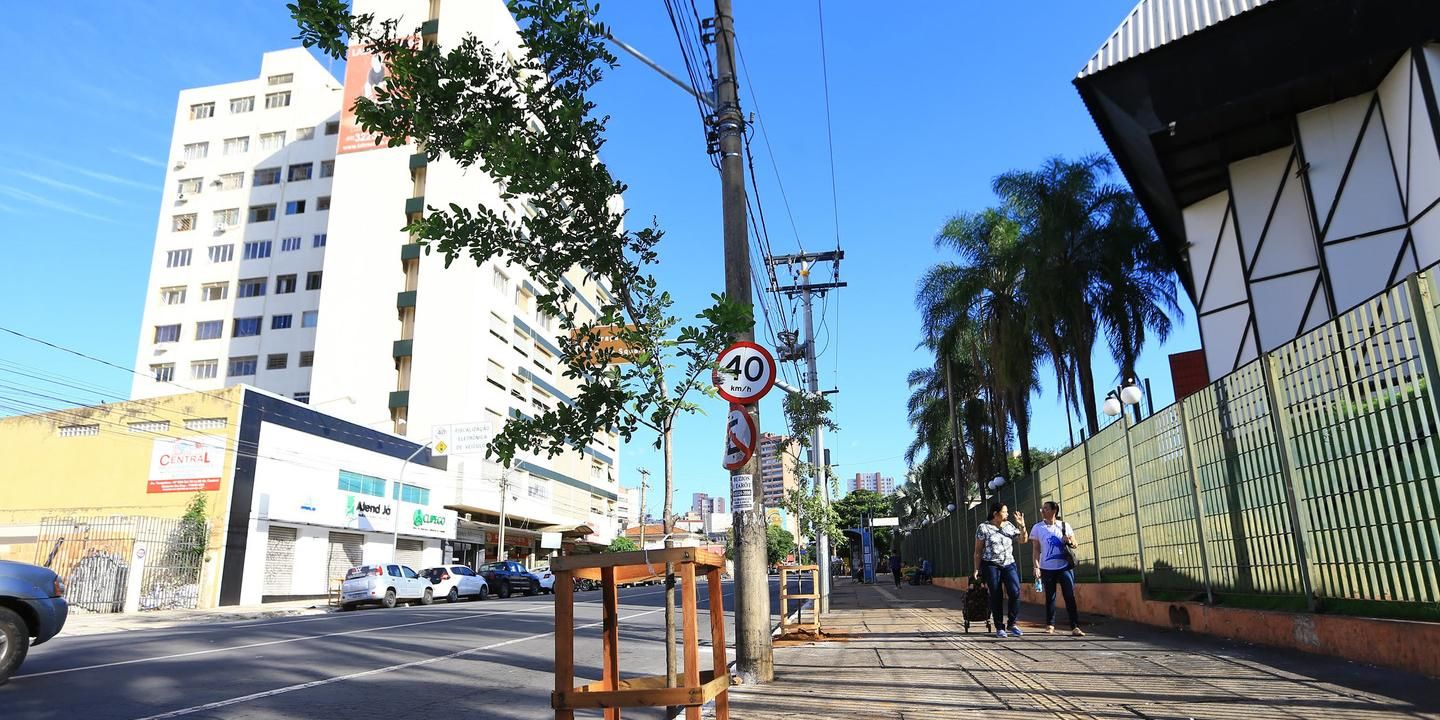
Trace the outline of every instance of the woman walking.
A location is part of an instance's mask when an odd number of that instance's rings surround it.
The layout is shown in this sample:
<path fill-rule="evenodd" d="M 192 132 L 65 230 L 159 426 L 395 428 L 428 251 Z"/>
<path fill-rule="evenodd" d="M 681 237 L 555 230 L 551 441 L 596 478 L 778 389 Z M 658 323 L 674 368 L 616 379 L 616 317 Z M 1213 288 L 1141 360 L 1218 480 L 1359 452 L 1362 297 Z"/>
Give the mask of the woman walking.
<path fill-rule="evenodd" d="M 999 502 L 990 504 L 988 520 L 977 529 L 974 553 L 975 579 L 980 580 L 983 571 L 985 583 L 989 589 L 991 612 L 996 628 L 996 638 L 1023 635 L 1017 624 L 1020 601 L 1020 582 L 1015 560 L 1014 547 L 1016 543 L 1024 543 L 1030 540 L 1025 528 L 1023 514 L 1017 511 L 1011 515 L 1011 521 L 1006 521 L 1007 507 Z M 1003 622 L 1008 610 L 1008 623 Z"/>
<path fill-rule="evenodd" d="M 1057 585 L 1063 594 L 1073 636 L 1085 635 L 1078 625 L 1078 611 L 1074 591 L 1074 559 L 1073 551 L 1076 546 L 1072 527 L 1060 519 L 1058 503 L 1047 501 L 1041 507 L 1042 521 L 1036 523 L 1030 534 L 1033 545 L 1034 569 L 1044 586 L 1047 632 L 1053 634 L 1055 622 Z"/>

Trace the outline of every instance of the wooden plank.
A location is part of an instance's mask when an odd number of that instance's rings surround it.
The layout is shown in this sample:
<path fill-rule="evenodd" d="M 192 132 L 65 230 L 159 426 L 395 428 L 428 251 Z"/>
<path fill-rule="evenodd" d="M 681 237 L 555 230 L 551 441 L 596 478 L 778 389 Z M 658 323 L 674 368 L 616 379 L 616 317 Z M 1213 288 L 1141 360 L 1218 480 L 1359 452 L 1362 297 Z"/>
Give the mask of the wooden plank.
<path fill-rule="evenodd" d="M 699 688 L 701 684 L 699 663 L 698 634 L 698 607 L 696 587 L 696 568 L 694 564 L 687 563 L 679 567 L 679 573 L 682 584 L 681 588 L 683 617 L 684 686 L 688 688 Z M 686 714 L 687 720 L 700 720 L 700 708 L 697 706 L 687 707 Z"/>
<path fill-rule="evenodd" d="M 555 720 L 574 720 L 573 710 L 558 702 L 560 693 L 572 691 L 574 679 L 573 614 L 573 587 L 571 574 L 564 570 L 555 570 L 554 598 L 555 604 L 555 655 L 554 659 L 556 696 L 552 696 L 552 705 L 555 709 Z"/>
<path fill-rule="evenodd" d="M 662 565 L 668 562 L 678 564 L 693 562 L 703 566 L 702 571 L 723 568 L 725 559 L 722 554 L 695 547 L 676 547 L 651 550 L 566 556 L 552 559 L 551 564 L 552 570 L 578 570 L 584 568 L 619 567 L 630 566 Z"/>
<path fill-rule="evenodd" d="M 698 708 L 711 699 L 725 697 L 724 692 L 729 686 L 729 677 L 722 668 L 719 676 L 712 670 L 701 671 L 694 687 L 666 688 L 664 675 L 624 679 L 620 681 L 616 690 L 603 690 L 603 681 L 552 693 L 552 703 L 557 707 L 565 707 L 570 709 L 593 708 L 605 708 L 682 706 Z"/>
<path fill-rule="evenodd" d="M 615 567 L 602 568 L 603 615 L 602 626 L 603 679 L 606 691 L 618 689 L 619 682 L 618 655 L 619 630 L 618 621 L 618 589 L 615 578 Z M 620 708 L 610 707 L 604 710 L 604 720 L 620 720 Z"/>
<path fill-rule="evenodd" d="M 637 565 L 613 567 L 615 580 L 619 584 L 626 584 L 645 581 L 652 579 L 658 581 L 664 579 L 664 563 L 653 563 L 649 565 Z M 574 577 L 598 581 L 602 580 L 602 568 L 579 568 L 572 571 Z"/>
<path fill-rule="evenodd" d="M 712 664 L 713 680 L 706 685 L 706 699 L 713 697 L 716 701 L 716 720 L 728 720 L 728 689 L 729 685 L 728 662 L 724 624 L 724 612 L 723 589 L 720 570 L 712 570 L 706 573 L 709 600 L 708 604 L 713 655 Z M 711 695 L 711 686 L 722 682 L 723 686 L 715 690 L 715 694 Z"/>

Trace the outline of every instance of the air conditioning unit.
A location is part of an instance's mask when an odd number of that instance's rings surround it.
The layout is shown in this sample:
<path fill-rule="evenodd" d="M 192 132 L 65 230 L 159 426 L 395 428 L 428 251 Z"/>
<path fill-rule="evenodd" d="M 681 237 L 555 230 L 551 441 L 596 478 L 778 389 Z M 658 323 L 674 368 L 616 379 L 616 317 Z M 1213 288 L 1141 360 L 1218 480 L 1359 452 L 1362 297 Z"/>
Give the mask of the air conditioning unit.
<path fill-rule="evenodd" d="M 182 192 L 178 194 L 177 199 L 177 203 L 183 204 L 183 203 L 187 202 L 188 198 L 186 194 Z"/>
<path fill-rule="evenodd" d="M 185 168 L 187 164 L 184 160 L 177 160 L 174 166 L 174 170 L 180 170 Z"/>
<path fill-rule="evenodd" d="M 228 224 L 218 224 L 216 227 L 216 231 L 222 233 L 226 232 L 234 227 Z"/>

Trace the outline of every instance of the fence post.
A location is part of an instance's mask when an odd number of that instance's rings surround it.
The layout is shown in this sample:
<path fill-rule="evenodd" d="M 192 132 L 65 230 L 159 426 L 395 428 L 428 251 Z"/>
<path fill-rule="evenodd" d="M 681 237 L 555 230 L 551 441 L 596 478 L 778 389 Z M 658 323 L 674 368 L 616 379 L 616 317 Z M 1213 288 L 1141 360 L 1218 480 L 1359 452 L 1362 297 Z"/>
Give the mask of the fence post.
<path fill-rule="evenodd" d="M 1183 400 L 1177 400 L 1176 405 L 1181 435 L 1181 443 L 1187 465 L 1189 482 L 1195 514 L 1197 535 L 1202 566 L 1203 582 L 1207 604 L 1214 604 L 1210 566 L 1205 528 L 1205 516 L 1198 483 L 1198 469 L 1191 446 L 1188 419 Z"/>
<path fill-rule="evenodd" d="M 1262 358 L 1262 366 L 1272 422 L 1276 435 L 1292 529 L 1292 535 L 1295 539 L 1296 557 L 1301 569 L 1301 581 L 1308 611 L 1313 612 L 1318 608 L 1315 593 L 1315 569 L 1310 560 L 1307 543 L 1310 534 L 1309 523 L 1299 504 L 1300 492 L 1298 472 L 1293 454 L 1290 424 L 1280 401 L 1281 386 L 1279 382 L 1278 358 L 1272 353 L 1266 353 Z"/>
<path fill-rule="evenodd" d="M 1407 282 L 1411 304 L 1411 315 L 1416 326 L 1416 335 L 1426 380 L 1426 395 L 1433 419 L 1440 420 L 1440 406 L 1436 402 L 1435 384 L 1440 381 L 1440 364 L 1437 364 L 1437 346 L 1440 346 L 1440 338 L 1437 338 L 1437 327 L 1431 315 L 1435 306 L 1429 284 L 1429 270 L 1410 275 Z"/>
<path fill-rule="evenodd" d="M 1103 574 L 1101 568 L 1100 545 L 1100 537 L 1098 525 L 1098 518 L 1095 507 L 1093 485 L 1091 481 L 1091 472 L 1090 453 L 1088 444 L 1094 436 L 1082 440 L 1082 446 L 1085 472 L 1084 477 L 1086 488 L 1086 494 L 1090 512 L 1090 520 L 1094 561 L 1096 568 L 1096 578 L 1098 582 L 1103 582 Z"/>
<path fill-rule="evenodd" d="M 1130 433 L 1131 428 L 1126 414 L 1122 411 L 1121 422 L 1125 424 L 1123 429 L 1127 456 L 1127 465 L 1132 491 L 1132 501 L 1137 547 L 1137 559 L 1139 566 L 1141 590 L 1143 596 L 1147 596 L 1148 583 L 1146 579 L 1146 567 L 1140 518 L 1140 501 L 1138 493 L 1138 479 L 1136 475 L 1132 443 Z"/>

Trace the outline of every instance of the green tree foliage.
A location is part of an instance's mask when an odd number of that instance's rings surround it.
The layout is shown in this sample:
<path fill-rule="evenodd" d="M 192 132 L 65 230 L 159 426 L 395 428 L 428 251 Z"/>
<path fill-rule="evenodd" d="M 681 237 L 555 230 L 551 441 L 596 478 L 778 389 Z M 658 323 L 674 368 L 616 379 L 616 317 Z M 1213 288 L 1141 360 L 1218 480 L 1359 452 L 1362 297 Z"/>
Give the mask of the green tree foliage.
<path fill-rule="evenodd" d="M 624 536 L 618 536 L 611 541 L 605 552 L 624 552 L 635 551 L 640 549 L 639 545 L 633 540 Z"/>
<path fill-rule="evenodd" d="M 793 535 L 787 530 L 777 525 L 767 525 L 767 563 L 771 565 L 778 564 L 795 551 L 796 546 Z"/>

